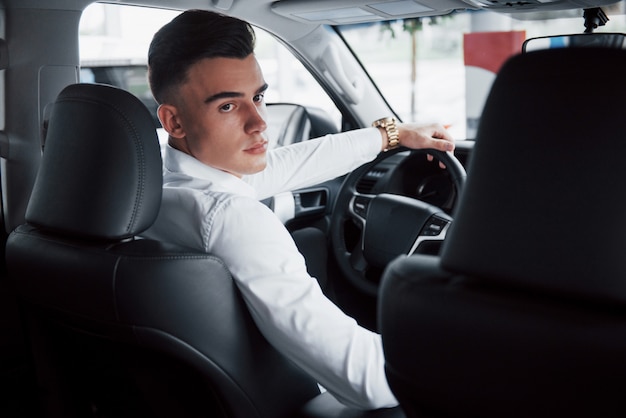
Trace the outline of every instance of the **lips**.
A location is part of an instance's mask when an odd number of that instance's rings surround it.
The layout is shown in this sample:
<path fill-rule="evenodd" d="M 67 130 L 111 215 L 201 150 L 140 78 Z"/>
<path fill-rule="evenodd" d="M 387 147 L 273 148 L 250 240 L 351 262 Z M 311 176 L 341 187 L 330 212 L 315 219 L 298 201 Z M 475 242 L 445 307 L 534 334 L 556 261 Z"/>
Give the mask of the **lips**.
<path fill-rule="evenodd" d="M 268 141 L 264 141 L 256 143 L 251 147 L 244 150 L 244 151 L 249 153 L 258 154 L 266 152 L 268 143 Z"/>

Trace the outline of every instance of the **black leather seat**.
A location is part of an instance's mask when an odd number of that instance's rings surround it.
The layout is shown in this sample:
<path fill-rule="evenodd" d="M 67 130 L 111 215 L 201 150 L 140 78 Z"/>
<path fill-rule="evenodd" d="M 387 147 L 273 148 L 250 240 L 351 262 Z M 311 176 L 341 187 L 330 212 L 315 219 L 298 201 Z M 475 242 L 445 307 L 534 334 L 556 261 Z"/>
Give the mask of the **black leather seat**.
<path fill-rule="evenodd" d="M 270 103 L 267 105 L 268 123 L 268 135 L 274 141 L 271 146 L 276 147 L 283 146 L 339 132 L 339 130 L 329 114 L 321 108 L 309 107 L 291 103 Z"/>
<path fill-rule="evenodd" d="M 227 269 L 220 260 L 208 254 L 152 240 L 137 238 L 156 218 L 161 202 L 162 172 L 160 150 L 152 117 L 142 103 L 128 92 L 109 86 L 79 83 L 63 89 L 52 109 L 42 163 L 26 214 L 27 223 L 11 233 L 6 247 L 9 273 L 24 304 L 46 416 L 149 417 L 231 417 L 346 416 L 349 410 L 327 395 L 319 395 L 318 384 L 270 346 L 257 329 Z"/>
<path fill-rule="evenodd" d="M 397 259 L 385 270 L 380 297 L 380 322 L 390 385 L 408 416 L 461 417 L 535 417 L 626 416 L 626 277 L 626 192 L 622 184 L 626 178 L 626 50 L 570 49 L 532 52 L 512 58 L 501 68 L 485 105 L 468 174 L 466 187 L 440 258 L 435 256 L 414 256 Z"/>

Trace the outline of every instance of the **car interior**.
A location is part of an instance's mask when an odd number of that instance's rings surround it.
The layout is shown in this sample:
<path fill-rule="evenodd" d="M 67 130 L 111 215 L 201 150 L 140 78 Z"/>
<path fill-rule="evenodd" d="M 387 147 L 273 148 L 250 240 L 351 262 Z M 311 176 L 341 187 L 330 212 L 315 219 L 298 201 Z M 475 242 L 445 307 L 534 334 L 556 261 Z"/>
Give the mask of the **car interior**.
<path fill-rule="evenodd" d="M 625 125 L 617 115 L 624 110 L 622 98 L 626 85 L 618 74 L 626 68 L 626 60 L 621 50 L 593 48 L 546 50 L 516 56 L 500 70 L 484 109 L 464 193 L 441 256 L 419 254 L 394 260 L 382 281 L 379 306 L 388 380 L 408 416 L 475 416 L 488 417 L 619 416 L 625 413 L 619 393 L 623 387 L 626 319 L 623 314 L 622 277 L 624 268 L 615 253 L 623 239 L 622 229 L 623 197 L 606 181 L 620 172 L 621 138 Z M 597 125 L 588 124 L 589 98 L 570 86 L 584 84 L 592 91 L 605 90 L 607 78 L 617 82 L 602 94 L 602 115 L 593 119 L 602 126 L 602 139 L 597 138 Z M 610 228 L 580 227 L 601 208 L 602 216 L 612 220 Z M 531 106 L 534 124 L 522 122 Z M 593 185 L 581 194 L 580 185 Z M 563 148 L 568 148 L 566 159 L 560 157 Z"/>
<path fill-rule="evenodd" d="M 625 416 L 621 395 L 626 387 L 626 347 L 621 245 L 626 228 L 618 178 L 626 151 L 621 140 L 626 89 L 626 2 L 614 0 L 532 0 L 516 2 L 481 0 L 125 0 L 0 0 L 0 138 L 1 246 L 5 255 L 0 265 L 0 417 L 190 417 L 329 418 Z M 343 176 L 264 200 L 291 234 L 326 295 L 359 324 L 382 335 L 386 375 L 399 407 L 363 411 L 343 405 L 270 344 L 256 327 L 226 265 L 216 255 L 141 236 L 158 216 L 162 184 L 162 152 L 167 145 L 146 80 L 146 44 L 159 26 L 187 8 L 210 10 L 248 20 L 258 33 L 257 56 L 270 86 L 267 97 L 267 134 L 274 148 L 367 126 L 388 115 L 404 122 L 439 122 L 455 135 L 455 153 L 397 148 Z"/>

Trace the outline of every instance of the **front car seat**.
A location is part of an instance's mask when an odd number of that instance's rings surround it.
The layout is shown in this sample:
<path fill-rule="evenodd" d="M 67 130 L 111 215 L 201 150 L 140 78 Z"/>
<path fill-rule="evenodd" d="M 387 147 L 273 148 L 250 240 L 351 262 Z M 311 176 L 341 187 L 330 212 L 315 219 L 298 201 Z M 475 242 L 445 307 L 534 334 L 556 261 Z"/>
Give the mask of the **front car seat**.
<path fill-rule="evenodd" d="M 321 394 L 316 382 L 272 347 L 258 331 L 235 284 L 222 261 L 212 255 L 167 243 L 137 237 L 155 221 L 161 203 L 162 167 L 160 148 L 152 117 L 144 105 L 130 93 L 112 86 L 76 83 L 63 89 L 51 110 L 42 162 L 26 213 L 26 222 L 10 234 L 6 252 L 8 270 L 23 304 L 42 400 L 42 415 L 56 417 L 192 417 L 266 418 L 297 417 L 306 418 L 403 418 L 400 408 L 363 411 L 346 408 L 327 393 Z"/>
<path fill-rule="evenodd" d="M 440 257 L 419 255 L 395 259 L 385 272 L 381 288 L 379 318 L 390 385 L 409 417 L 531 417 L 626 416 L 626 257 L 626 192 L 622 183 L 626 178 L 626 51 L 594 48 L 536 51 L 513 57 L 504 65 L 494 83 L 483 112 L 462 198 Z"/>
<path fill-rule="evenodd" d="M 26 223 L 11 233 L 7 246 L 8 270 L 24 302 L 46 416 L 141 416 L 286 417 L 320 393 L 316 383 L 268 344 L 254 325 L 228 271 L 219 259 L 201 252 L 136 237 L 151 225 L 159 211 L 162 183 L 160 149 L 151 115 L 140 101 L 124 90 L 102 85 L 77 84 L 64 89 L 53 106 L 41 167 L 26 214 Z"/>

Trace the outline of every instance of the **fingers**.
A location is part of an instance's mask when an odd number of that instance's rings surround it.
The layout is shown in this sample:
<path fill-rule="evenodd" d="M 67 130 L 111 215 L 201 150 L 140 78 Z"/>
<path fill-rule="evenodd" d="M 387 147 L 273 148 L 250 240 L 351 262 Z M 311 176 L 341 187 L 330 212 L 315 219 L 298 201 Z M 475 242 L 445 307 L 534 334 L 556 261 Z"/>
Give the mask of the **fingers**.
<path fill-rule="evenodd" d="M 440 150 L 445 152 L 449 151 L 453 151 L 455 147 L 454 144 L 454 139 L 446 128 L 440 125 L 435 125 L 435 126 L 431 135 L 432 148 Z"/>
<path fill-rule="evenodd" d="M 455 145 L 453 140 L 452 138 L 448 139 L 436 139 L 436 137 L 435 137 L 431 139 L 431 147 L 428 148 L 431 148 L 436 149 L 440 151 L 447 152 L 453 151 L 455 149 Z"/>
<path fill-rule="evenodd" d="M 434 138 L 438 138 L 443 139 L 450 141 L 454 141 L 453 137 L 451 135 L 447 129 L 446 127 L 439 125 L 435 125 L 435 130 L 434 130 L 432 135 Z"/>
<path fill-rule="evenodd" d="M 427 149 L 430 148 L 445 152 L 454 150 L 454 140 L 450 133 L 442 125 L 436 124 L 423 125 L 419 124 L 400 124 L 398 127 L 400 131 L 400 141 L 403 146 L 416 149 L 421 148 Z"/>
<path fill-rule="evenodd" d="M 455 148 L 454 141 L 453 137 L 449 133 L 446 128 L 437 125 L 432 132 L 430 140 L 431 144 L 430 148 L 436 149 L 443 152 L 453 152 Z M 433 155 L 427 153 L 427 160 L 432 162 L 434 159 Z M 444 169 L 447 167 L 440 160 L 439 163 L 440 168 Z"/>
<path fill-rule="evenodd" d="M 430 154 L 427 154 L 427 159 L 430 163 L 431 162 L 434 160 L 434 156 Z M 443 169 L 446 169 L 446 165 L 443 162 L 439 161 L 439 167 Z"/>

